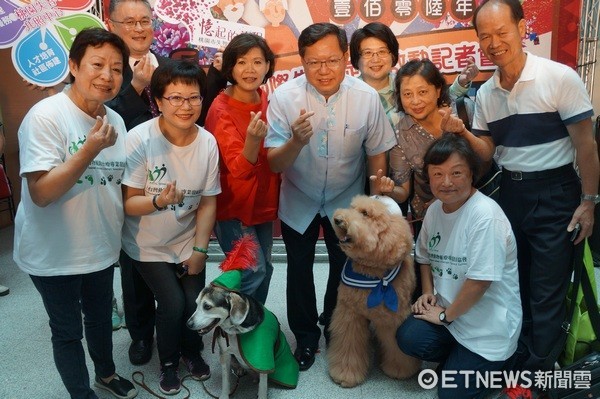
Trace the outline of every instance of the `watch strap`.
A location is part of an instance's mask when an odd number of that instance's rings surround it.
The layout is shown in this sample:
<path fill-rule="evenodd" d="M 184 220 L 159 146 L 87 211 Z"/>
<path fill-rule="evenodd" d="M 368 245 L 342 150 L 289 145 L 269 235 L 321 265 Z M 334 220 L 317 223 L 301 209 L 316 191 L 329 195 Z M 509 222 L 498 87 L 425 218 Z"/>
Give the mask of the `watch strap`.
<path fill-rule="evenodd" d="M 600 203 L 600 195 L 598 194 L 582 194 L 581 197 L 581 201 L 591 201 L 595 203 L 593 204 L 597 204 Z"/>

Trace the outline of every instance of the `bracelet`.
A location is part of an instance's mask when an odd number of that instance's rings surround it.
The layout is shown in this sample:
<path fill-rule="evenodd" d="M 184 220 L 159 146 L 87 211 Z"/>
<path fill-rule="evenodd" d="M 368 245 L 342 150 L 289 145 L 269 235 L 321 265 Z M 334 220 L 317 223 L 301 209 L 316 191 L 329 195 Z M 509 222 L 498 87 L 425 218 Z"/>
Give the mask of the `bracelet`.
<path fill-rule="evenodd" d="M 202 248 L 195 246 L 193 247 L 193 251 L 202 253 L 206 255 L 206 259 L 210 258 L 209 257 L 208 253 L 208 249 Z"/>
<path fill-rule="evenodd" d="M 167 207 L 162 207 L 162 208 L 158 206 L 157 202 L 157 198 L 159 195 L 160 194 L 155 194 L 152 199 L 152 203 L 155 208 L 157 211 L 161 211 L 167 209 Z"/>

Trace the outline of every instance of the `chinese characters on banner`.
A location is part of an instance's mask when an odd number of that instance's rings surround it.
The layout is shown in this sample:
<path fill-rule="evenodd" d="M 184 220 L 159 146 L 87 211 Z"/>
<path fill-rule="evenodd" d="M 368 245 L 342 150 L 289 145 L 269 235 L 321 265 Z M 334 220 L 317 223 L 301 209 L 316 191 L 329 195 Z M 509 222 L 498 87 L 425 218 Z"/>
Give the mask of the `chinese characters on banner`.
<path fill-rule="evenodd" d="M 264 37 L 276 55 L 275 74 L 265 86 L 269 93 L 282 83 L 303 73 L 297 49 L 297 38 L 304 28 L 315 22 L 330 22 L 343 26 L 349 38 L 355 30 L 370 22 L 379 21 L 390 27 L 398 39 L 400 47 L 398 67 L 411 58 L 429 57 L 450 80 L 464 67 L 467 57 L 473 56 L 482 72 L 480 79 L 486 79 L 494 67 L 481 52 L 475 32 L 470 23 L 478 0 L 222 0 L 149 0 L 154 9 L 155 41 L 152 48 L 157 54 L 168 56 L 172 50 L 182 47 L 197 47 L 200 51 L 200 64 L 209 65 L 217 48 L 226 45 L 232 37 L 242 32 L 251 32 Z M 48 87 L 64 79 L 68 73 L 67 61 L 69 45 L 77 32 L 86 26 L 104 26 L 98 18 L 86 12 L 92 5 L 92 0 L 0 0 L 0 48 L 12 47 L 13 64 L 27 81 Z M 526 17 L 527 37 L 522 41 L 526 50 L 545 57 L 550 58 L 556 35 L 553 31 L 553 14 L 564 3 L 579 4 L 580 0 L 524 0 L 523 5 Z M 347 73 L 358 76 L 348 61 Z M 107 13 L 110 0 L 103 0 L 103 8 Z M 570 42 L 577 42 L 577 31 Z"/>
<path fill-rule="evenodd" d="M 93 6 L 92 0 L 46 0 L 18 1 L 0 0 L 0 48 L 12 48 L 11 56 L 15 69 L 23 78 L 31 83 L 41 86 L 53 86 L 63 81 L 68 76 L 68 52 L 74 38 L 83 28 L 95 26 L 104 27 L 103 23 L 95 16 L 86 12 Z"/>

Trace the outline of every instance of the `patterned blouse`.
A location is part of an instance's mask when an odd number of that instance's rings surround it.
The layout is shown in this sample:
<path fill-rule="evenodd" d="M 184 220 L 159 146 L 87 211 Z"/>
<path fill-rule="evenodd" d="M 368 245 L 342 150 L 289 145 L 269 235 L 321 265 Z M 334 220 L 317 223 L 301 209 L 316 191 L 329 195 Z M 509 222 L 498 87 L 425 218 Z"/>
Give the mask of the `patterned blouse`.
<path fill-rule="evenodd" d="M 426 211 L 425 204 L 434 198 L 432 193 L 423 173 L 423 158 L 426 151 L 436 138 L 424 129 L 408 115 L 402 115 L 396 131 L 397 143 L 390 151 L 390 176 L 394 181 L 396 185 L 401 185 L 410 180 L 414 176 L 412 186 L 412 197 L 410 201 L 414 219 L 422 219 Z"/>

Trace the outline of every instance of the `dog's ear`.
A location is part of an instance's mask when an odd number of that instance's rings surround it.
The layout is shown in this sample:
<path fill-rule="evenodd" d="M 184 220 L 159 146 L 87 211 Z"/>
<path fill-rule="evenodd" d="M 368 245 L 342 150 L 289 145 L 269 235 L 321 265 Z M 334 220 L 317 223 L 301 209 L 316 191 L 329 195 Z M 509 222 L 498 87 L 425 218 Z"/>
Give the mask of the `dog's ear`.
<path fill-rule="evenodd" d="M 228 296 L 230 305 L 230 320 L 233 325 L 241 325 L 244 321 L 248 313 L 249 307 L 247 300 L 239 294 L 234 292 L 230 292 Z"/>

